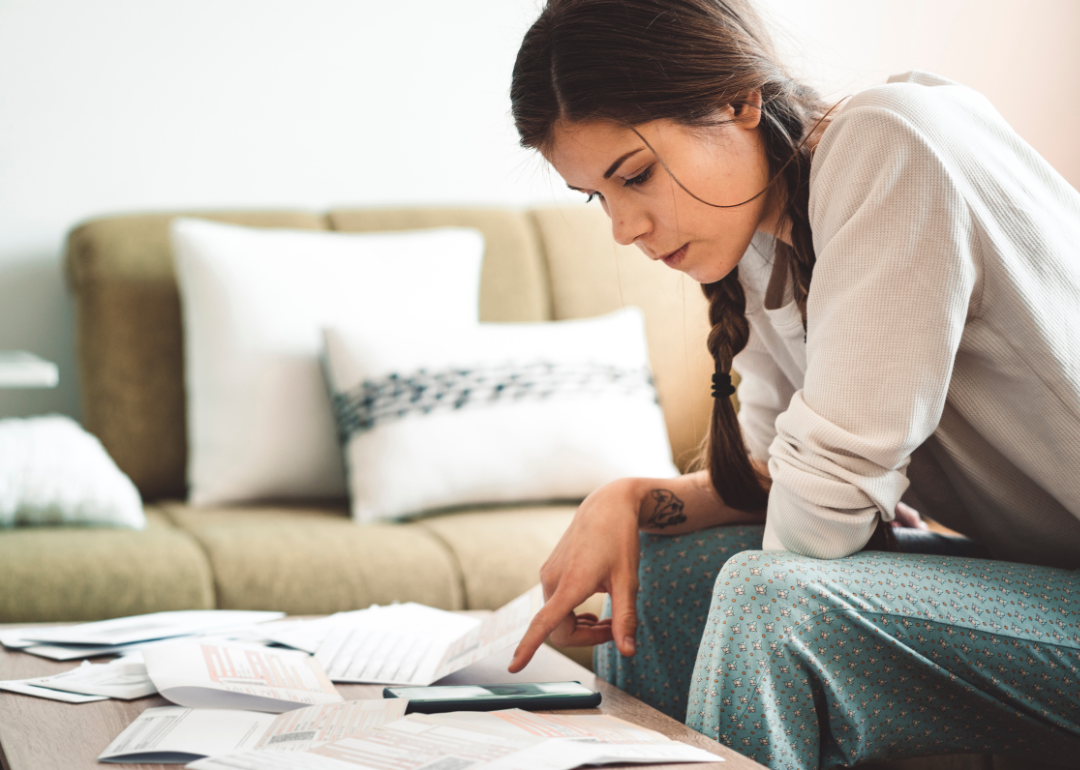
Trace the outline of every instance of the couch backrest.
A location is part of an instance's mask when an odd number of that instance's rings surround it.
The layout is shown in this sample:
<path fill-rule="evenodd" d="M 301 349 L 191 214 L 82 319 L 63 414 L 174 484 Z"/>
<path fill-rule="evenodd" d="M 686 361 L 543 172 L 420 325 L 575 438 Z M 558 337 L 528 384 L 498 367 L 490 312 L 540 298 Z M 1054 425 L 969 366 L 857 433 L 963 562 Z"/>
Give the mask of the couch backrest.
<path fill-rule="evenodd" d="M 574 207 L 520 211 L 492 209 L 363 209 L 330 211 L 327 215 L 304 212 L 227 212 L 132 215 L 98 218 L 76 227 L 69 236 L 66 261 L 69 280 L 76 298 L 77 341 L 84 426 L 96 435 L 147 500 L 186 497 L 187 446 L 180 304 L 167 234 L 170 220 L 180 214 L 252 226 L 335 230 L 355 232 L 401 230 L 455 225 L 475 227 L 485 234 L 486 246 L 481 289 L 481 320 L 490 322 L 539 321 L 594 316 L 627 305 L 638 305 L 645 313 L 652 365 L 677 464 L 684 467 L 694 454 L 708 422 L 710 362 L 705 351 L 706 317 L 704 301 L 695 282 L 647 259 L 635 249 L 615 246 L 606 217 L 598 208 Z"/>

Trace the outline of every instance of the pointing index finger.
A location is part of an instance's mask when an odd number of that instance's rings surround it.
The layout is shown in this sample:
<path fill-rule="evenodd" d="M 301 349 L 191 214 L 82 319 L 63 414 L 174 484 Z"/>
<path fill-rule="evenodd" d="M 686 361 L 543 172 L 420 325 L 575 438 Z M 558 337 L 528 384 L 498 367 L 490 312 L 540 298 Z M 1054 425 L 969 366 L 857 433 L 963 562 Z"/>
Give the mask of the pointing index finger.
<path fill-rule="evenodd" d="M 550 634 L 574 609 L 582 600 L 576 600 L 565 590 L 557 589 L 555 593 L 534 616 L 515 652 L 508 669 L 512 673 L 517 673 L 527 665 L 537 650 Z"/>

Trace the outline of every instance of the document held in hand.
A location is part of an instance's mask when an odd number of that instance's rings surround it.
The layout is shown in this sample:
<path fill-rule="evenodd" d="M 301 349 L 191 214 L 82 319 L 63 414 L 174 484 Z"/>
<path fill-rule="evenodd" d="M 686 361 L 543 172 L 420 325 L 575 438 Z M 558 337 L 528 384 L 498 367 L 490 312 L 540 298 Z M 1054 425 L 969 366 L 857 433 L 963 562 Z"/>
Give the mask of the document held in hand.
<path fill-rule="evenodd" d="M 315 654 L 332 681 L 346 683 L 392 684 L 401 685 L 428 685 L 471 664 L 520 641 L 537 611 L 544 605 L 542 591 L 539 585 L 500 608 L 471 629 L 451 634 L 414 629 L 381 628 L 375 624 L 366 624 L 361 627 L 341 627 L 330 629 Z"/>
<path fill-rule="evenodd" d="M 152 647 L 143 651 L 147 673 L 161 695 L 180 706 L 214 709 L 240 709 L 278 713 L 307 706 L 341 702 L 342 698 L 315 659 L 306 653 L 251 645 L 201 643 L 196 640 Z"/>

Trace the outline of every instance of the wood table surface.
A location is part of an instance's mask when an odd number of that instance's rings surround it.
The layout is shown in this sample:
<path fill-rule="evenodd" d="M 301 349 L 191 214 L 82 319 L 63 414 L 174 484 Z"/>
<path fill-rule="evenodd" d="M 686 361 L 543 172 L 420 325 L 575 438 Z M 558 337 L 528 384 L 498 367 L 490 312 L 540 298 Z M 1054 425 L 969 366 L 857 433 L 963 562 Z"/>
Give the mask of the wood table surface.
<path fill-rule="evenodd" d="M 132 701 L 110 700 L 73 704 L 0 691 L 0 766 L 5 770 L 87 770 L 104 766 L 95 759 L 145 708 L 173 705 L 158 695 Z M 555 712 L 562 714 L 607 714 L 659 732 L 671 738 L 715 753 L 723 762 L 688 765 L 649 765 L 670 770 L 697 768 L 716 770 L 763 770 L 763 766 L 702 735 L 605 682 L 565 656 L 545 645 L 523 671 L 513 675 L 506 671 L 513 650 L 503 651 L 441 680 L 437 684 L 491 684 L 515 682 L 577 681 L 602 693 L 603 700 L 599 709 Z M 50 675 L 74 668 L 80 661 L 56 662 L 25 653 L 0 648 L 0 680 L 13 680 Z M 335 685 L 346 700 L 382 698 L 382 685 Z M 137 770 L 163 770 L 183 765 L 125 764 L 121 767 Z M 0 629 L 17 627 L 0 625 Z"/>

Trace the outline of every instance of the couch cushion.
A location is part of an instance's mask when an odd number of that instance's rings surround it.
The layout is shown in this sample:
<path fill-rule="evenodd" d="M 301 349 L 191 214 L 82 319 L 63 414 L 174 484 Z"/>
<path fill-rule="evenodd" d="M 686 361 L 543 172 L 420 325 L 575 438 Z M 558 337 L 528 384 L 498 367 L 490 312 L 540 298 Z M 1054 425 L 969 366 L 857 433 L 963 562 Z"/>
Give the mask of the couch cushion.
<path fill-rule="evenodd" d="M 651 362 L 676 464 L 685 471 L 697 455 L 709 423 L 711 410 L 710 379 L 714 366 L 705 346 L 708 331 L 707 304 L 699 285 L 687 276 L 648 259 L 636 247 L 621 247 L 613 242 L 610 222 L 599 207 L 535 209 L 533 215 L 545 246 L 555 319 L 591 317 L 635 304 L 645 312 Z"/>
<path fill-rule="evenodd" d="M 183 359 L 179 298 L 168 239 L 168 225 L 175 214 L 115 216 L 90 221 L 74 229 L 69 236 L 66 263 L 69 281 L 76 296 L 78 362 L 82 400 L 82 423 L 89 431 L 97 435 L 121 469 L 131 477 L 145 499 L 186 496 L 186 436 Z M 324 217 L 303 212 L 186 213 L 190 216 L 253 226 L 325 229 Z"/>
<path fill-rule="evenodd" d="M 497 609 L 538 583 L 540 568 L 555 546 L 571 520 L 577 506 L 554 505 L 507 508 L 444 514 L 421 519 L 416 523 L 442 542 L 454 555 L 461 570 L 465 609 Z"/>
<path fill-rule="evenodd" d="M 344 504 L 339 508 L 272 507 L 268 506 L 193 508 L 179 503 L 165 505 L 175 525 L 191 533 L 204 548 L 213 570 L 219 609 L 279 610 L 292 614 L 322 614 L 399 601 L 413 601 L 453 611 L 464 607 L 460 576 L 454 559 L 442 543 L 417 524 L 357 524 L 349 518 Z"/>
<path fill-rule="evenodd" d="M 543 260 L 542 249 L 531 221 L 526 213 L 512 210 L 434 208 L 394 209 L 363 209 L 331 211 L 328 216 L 331 227 L 336 230 L 353 232 L 390 231 L 451 226 L 472 227 L 481 231 L 485 239 L 485 255 L 481 280 L 480 317 L 483 322 L 526 322 L 551 320 L 551 311 L 546 269 Z"/>
<path fill-rule="evenodd" d="M 68 526 L 14 528 L 0 533 L 0 623 L 64 621 L 88 621 L 167 610 L 214 608 L 214 591 L 210 568 L 202 551 L 192 536 L 175 528 L 160 510 L 147 508 L 148 527 L 145 531 Z"/>

